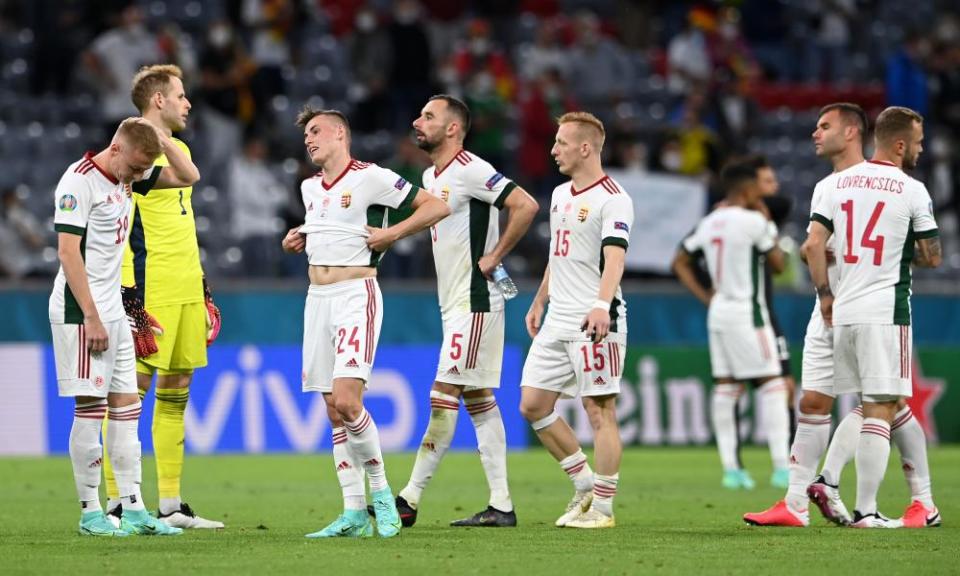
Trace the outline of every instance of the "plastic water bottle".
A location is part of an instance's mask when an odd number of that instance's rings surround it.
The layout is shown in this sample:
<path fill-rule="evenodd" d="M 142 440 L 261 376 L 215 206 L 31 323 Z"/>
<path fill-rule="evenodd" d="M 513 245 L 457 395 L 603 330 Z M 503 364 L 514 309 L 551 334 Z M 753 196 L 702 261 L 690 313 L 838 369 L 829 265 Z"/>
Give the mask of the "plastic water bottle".
<path fill-rule="evenodd" d="M 518 289 L 506 271 L 502 264 L 498 264 L 494 269 L 492 273 L 492 278 L 498 289 L 499 289 L 505 300 L 509 300 L 518 295 Z"/>

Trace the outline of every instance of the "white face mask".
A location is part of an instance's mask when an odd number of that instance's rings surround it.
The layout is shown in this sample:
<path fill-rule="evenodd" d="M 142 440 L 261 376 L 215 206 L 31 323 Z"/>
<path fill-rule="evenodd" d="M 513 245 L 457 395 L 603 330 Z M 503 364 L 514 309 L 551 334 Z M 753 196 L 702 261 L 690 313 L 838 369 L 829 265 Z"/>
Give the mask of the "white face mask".
<path fill-rule="evenodd" d="M 672 150 L 663 152 L 661 156 L 661 163 L 664 168 L 670 171 L 679 171 L 682 164 L 682 157 L 679 151 Z"/>
<path fill-rule="evenodd" d="M 228 45 L 232 38 L 231 31 L 226 27 L 221 26 L 212 29 L 209 34 L 209 40 L 212 46 L 218 48 L 222 48 Z"/>
<path fill-rule="evenodd" d="M 377 21 L 375 15 L 370 12 L 363 12 L 358 14 L 356 20 L 356 26 L 359 31 L 364 32 L 370 32 L 376 27 Z"/>
<path fill-rule="evenodd" d="M 470 41 L 470 46 L 471 52 L 476 55 L 485 55 L 489 50 L 489 41 L 485 38 L 476 38 Z"/>

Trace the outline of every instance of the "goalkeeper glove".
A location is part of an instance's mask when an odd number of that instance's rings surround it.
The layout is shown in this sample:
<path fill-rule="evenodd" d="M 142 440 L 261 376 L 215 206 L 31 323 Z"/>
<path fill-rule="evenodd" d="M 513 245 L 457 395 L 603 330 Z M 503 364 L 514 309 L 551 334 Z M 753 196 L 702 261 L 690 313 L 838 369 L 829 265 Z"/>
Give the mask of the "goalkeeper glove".
<path fill-rule="evenodd" d="M 136 357 L 141 358 L 149 356 L 157 352 L 158 348 L 155 337 L 163 335 L 163 328 L 155 318 L 145 311 L 143 302 L 138 293 L 136 287 L 122 287 L 121 291 L 123 304 L 133 336 Z"/>
<path fill-rule="evenodd" d="M 219 334 L 221 327 L 221 314 L 219 309 L 215 304 L 208 284 L 204 276 L 203 283 L 204 295 L 206 310 L 206 325 L 207 331 L 206 335 L 208 348 L 212 344 Z"/>

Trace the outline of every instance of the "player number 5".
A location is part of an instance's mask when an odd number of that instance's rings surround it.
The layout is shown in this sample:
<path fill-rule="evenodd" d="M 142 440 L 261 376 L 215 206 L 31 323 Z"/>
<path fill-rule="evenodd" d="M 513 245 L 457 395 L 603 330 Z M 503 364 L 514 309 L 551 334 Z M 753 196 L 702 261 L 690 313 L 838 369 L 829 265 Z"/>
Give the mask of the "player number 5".
<path fill-rule="evenodd" d="M 453 360 L 457 360 L 461 357 L 462 353 L 462 344 L 458 341 L 463 337 L 463 333 L 454 333 L 451 338 L 451 345 L 450 358 Z"/>

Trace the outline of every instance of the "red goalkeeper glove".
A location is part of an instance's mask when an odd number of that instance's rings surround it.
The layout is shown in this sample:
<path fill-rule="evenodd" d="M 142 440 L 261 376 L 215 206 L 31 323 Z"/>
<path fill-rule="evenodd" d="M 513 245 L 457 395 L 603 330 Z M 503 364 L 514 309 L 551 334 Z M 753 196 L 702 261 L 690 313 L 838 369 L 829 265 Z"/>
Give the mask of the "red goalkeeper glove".
<path fill-rule="evenodd" d="M 163 328 L 155 318 L 145 311 L 144 304 L 137 291 L 136 287 L 121 287 L 122 300 L 134 341 L 136 357 L 141 358 L 157 353 L 158 349 L 155 337 L 163 334 Z"/>
<path fill-rule="evenodd" d="M 206 307 L 206 325 L 207 331 L 206 335 L 208 347 L 215 341 L 219 334 L 221 327 L 221 314 L 219 309 L 214 302 L 208 285 L 204 277 L 203 281 L 205 305 Z"/>

